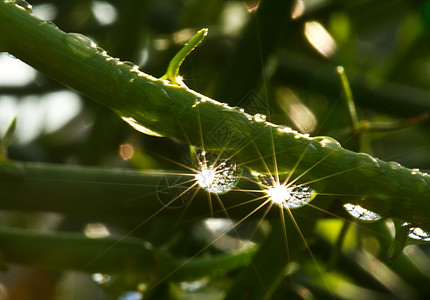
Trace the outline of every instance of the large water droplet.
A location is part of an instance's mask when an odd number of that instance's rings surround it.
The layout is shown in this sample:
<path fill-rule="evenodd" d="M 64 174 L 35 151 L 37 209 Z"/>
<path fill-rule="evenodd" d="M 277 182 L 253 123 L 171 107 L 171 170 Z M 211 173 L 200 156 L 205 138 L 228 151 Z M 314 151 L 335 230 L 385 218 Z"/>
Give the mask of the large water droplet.
<path fill-rule="evenodd" d="M 211 193 L 220 194 L 226 193 L 235 187 L 239 180 L 243 170 L 236 162 L 230 159 L 221 159 L 219 155 L 202 151 L 197 157 L 198 162 L 197 171 L 195 178 L 200 187 Z"/>
<path fill-rule="evenodd" d="M 313 189 L 307 186 L 301 185 L 288 185 L 284 179 L 276 180 L 273 176 L 265 175 L 255 174 L 259 180 L 264 191 L 269 198 L 270 201 L 279 206 L 283 208 L 292 209 L 298 208 L 302 207 L 310 202 L 314 199 L 317 194 Z"/>
<path fill-rule="evenodd" d="M 27 2 L 28 1 L 22 0 L 13 0 L 15 1 L 11 1 L 9 2 L 13 2 L 16 6 L 29 12 L 32 12 L 32 5 Z"/>
<path fill-rule="evenodd" d="M 137 122 L 134 118 L 128 117 L 120 117 L 131 126 L 138 131 L 143 133 L 149 135 L 160 137 L 163 137 L 160 134 L 145 127 Z"/>
<path fill-rule="evenodd" d="M 371 176 L 375 176 L 381 173 L 382 171 L 380 166 L 377 160 L 368 154 L 364 153 L 357 153 L 355 156 L 355 164 L 358 168 L 359 171 L 364 174 Z"/>
<path fill-rule="evenodd" d="M 352 203 L 348 203 L 343 205 L 347 212 L 353 217 L 361 221 L 366 222 L 374 222 L 379 220 L 382 219 L 382 216 L 376 213 L 364 208 L 359 205 L 351 204 Z"/>
<path fill-rule="evenodd" d="M 91 39 L 84 35 L 77 33 L 70 33 L 66 34 L 66 43 L 73 53 L 77 54 L 78 55 L 83 58 L 90 58 L 94 56 L 98 53 L 97 46 Z"/>
<path fill-rule="evenodd" d="M 255 122 L 265 122 L 266 120 L 266 115 L 258 113 L 254 115 L 253 118 Z"/>
<path fill-rule="evenodd" d="M 332 150 L 336 150 L 340 148 L 342 148 L 341 147 L 340 143 L 336 140 L 330 137 L 324 136 L 317 136 L 317 137 L 312 138 L 318 141 L 320 143 L 321 147 L 326 148 Z"/>

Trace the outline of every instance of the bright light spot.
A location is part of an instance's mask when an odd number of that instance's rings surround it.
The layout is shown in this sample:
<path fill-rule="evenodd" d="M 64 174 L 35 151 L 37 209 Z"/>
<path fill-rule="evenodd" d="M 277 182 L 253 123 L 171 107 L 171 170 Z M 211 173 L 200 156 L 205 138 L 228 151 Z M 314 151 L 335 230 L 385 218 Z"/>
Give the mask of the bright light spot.
<path fill-rule="evenodd" d="M 430 241 L 430 233 L 427 232 L 418 227 L 411 227 L 408 235 L 410 238 L 422 241 Z"/>
<path fill-rule="evenodd" d="M 56 131 L 63 126 L 79 113 L 82 105 L 79 97 L 76 93 L 69 91 L 50 93 L 40 97 L 36 96 L 31 96 L 21 97 L 19 101 L 14 97 L 4 96 L 0 97 L 0 132 L 4 132 L 14 117 L 17 117 L 17 126 L 15 136 L 19 143 L 28 143 L 42 133 L 48 133 Z"/>
<path fill-rule="evenodd" d="M 208 153 L 204 150 L 200 153 L 196 153 L 198 162 L 196 173 L 194 177 L 200 187 L 211 193 L 219 194 L 228 192 L 235 187 L 239 180 L 242 173 L 243 169 L 232 160 L 220 159 L 220 155 L 213 153 Z"/>
<path fill-rule="evenodd" d="M 153 42 L 154 49 L 158 51 L 165 51 L 163 50 L 169 49 L 168 48 L 170 44 L 169 40 L 164 38 L 160 38 L 158 39 L 154 39 Z"/>
<path fill-rule="evenodd" d="M 110 235 L 110 233 L 105 225 L 100 223 L 92 223 L 86 225 L 84 231 L 85 235 L 90 238 L 101 238 L 106 237 Z"/>
<path fill-rule="evenodd" d="M 145 134 L 154 136 L 161 137 L 161 135 L 145 127 L 137 122 L 134 118 L 128 117 L 122 117 L 122 121 L 123 120 L 126 122 L 136 130 Z"/>
<path fill-rule="evenodd" d="M 108 283 L 111 279 L 111 276 L 106 274 L 96 273 L 95 273 L 91 276 L 94 281 L 99 284 L 104 284 Z"/>
<path fill-rule="evenodd" d="M 227 219 L 211 218 L 207 218 L 209 219 L 204 220 L 204 223 L 207 228 L 212 232 L 217 233 L 215 234 L 220 234 L 228 230 L 230 230 L 233 225 L 233 223 L 231 220 Z"/>
<path fill-rule="evenodd" d="M 213 183 L 215 179 L 215 173 L 213 169 L 211 168 L 203 168 L 200 172 L 195 175 L 198 185 L 205 189 L 210 188 Z"/>
<path fill-rule="evenodd" d="M 290 190 L 284 186 L 279 184 L 274 184 L 274 186 L 267 189 L 266 193 L 271 201 L 280 206 L 285 206 L 286 202 L 291 198 Z"/>
<path fill-rule="evenodd" d="M 336 50 L 336 43 L 332 36 L 328 32 L 321 24 L 315 21 L 305 22 L 305 35 L 311 45 L 321 54 L 326 57 L 331 56 Z"/>
<path fill-rule="evenodd" d="M 34 6 L 33 7 L 32 11 L 34 15 L 40 19 L 48 21 L 51 21 L 55 19 L 57 15 L 58 11 L 57 7 L 55 5 L 48 3 L 44 3 L 46 4 L 38 4 Z"/>
<path fill-rule="evenodd" d="M 188 29 L 183 29 L 173 33 L 173 37 L 172 37 L 175 44 L 182 45 L 190 40 L 195 34 L 195 31 L 196 30 L 187 28 Z"/>
<path fill-rule="evenodd" d="M 75 117 L 77 115 L 78 115 L 82 108 L 82 103 L 80 97 L 77 93 L 70 91 L 58 91 L 60 92 L 55 92 L 44 95 L 41 99 L 43 103 L 45 112 L 45 127 L 44 132 L 49 133 L 54 132 L 62 127 Z"/>
<path fill-rule="evenodd" d="M 107 2 L 101 1 L 94 1 L 92 5 L 92 11 L 94 15 L 98 22 L 102 25 L 108 25 L 114 23 L 117 19 L 117 15 L 118 15 L 116 10 L 115 7 Z"/>
<path fill-rule="evenodd" d="M 316 129 L 317 125 L 317 120 L 315 116 L 311 110 L 306 106 L 302 102 L 292 90 L 288 88 L 278 88 L 276 91 L 276 100 L 277 102 L 284 112 L 290 119 L 298 130 L 303 133 L 312 133 Z"/>
<path fill-rule="evenodd" d="M 185 291 L 192 292 L 194 292 L 200 289 L 205 286 L 209 282 L 208 278 L 203 278 L 203 279 L 195 281 L 185 281 L 180 283 L 180 288 Z"/>
<path fill-rule="evenodd" d="M 128 144 L 121 144 L 120 146 L 119 153 L 123 160 L 125 161 L 129 160 L 133 157 L 134 153 L 134 149 L 132 145 Z"/>
<path fill-rule="evenodd" d="M 23 86 L 27 85 L 32 82 L 35 78 L 36 74 L 36 70 L 18 59 L 14 58 L 9 55 L 5 53 L 0 53 L 0 86 Z"/>
<path fill-rule="evenodd" d="M 296 19 L 297 19 L 302 16 L 305 10 L 305 5 L 304 1 L 300 0 L 296 0 L 292 10 L 291 17 L 293 20 Z"/>
<path fill-rule="evenodd" d="M 314 190 L 307 186 L 301 185 L 287 185 L 286 180 L 280 178 L 275 180 L 274 176 L 262 175 L 253 172 L 253 175 L 257 177 L 261 184 L 261 186 L 268 197 L 269 201 L 283 208 L 292 209 L 298 208 L 302 207 L 310 202 L 315 198 L 317 194 Z M 280 182 L 286 182 L 282 184 Z"/>
<path fill-rule="evenodd" d="M 243 27 L 246 23 L 248 19 L 247 9 L 239 2 L 227 1 L 224 5 L 223 10 L 220 17 L 220 21 L 221 27 L 223 32 L 227 35 L 237 36 L 241 31 Z"/>

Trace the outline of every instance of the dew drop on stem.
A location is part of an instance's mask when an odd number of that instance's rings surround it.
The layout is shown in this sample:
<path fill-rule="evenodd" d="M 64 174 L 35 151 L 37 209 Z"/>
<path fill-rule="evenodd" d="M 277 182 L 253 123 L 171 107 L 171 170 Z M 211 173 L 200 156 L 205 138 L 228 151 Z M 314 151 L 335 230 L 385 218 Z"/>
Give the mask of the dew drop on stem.
<path fill-rule="evenodd" d="M 262 123 L 260 122 L 265 122 L 266 120 L 266 115 L 258 113 L 254 115 L 253 118 L 254 121 L 257 122 Z"/>
<path fill-rule="evenodd" d="M 66 44 L 73 53 L 83 58 L 90 58 L 94 56 L 98 53 L 97 46 L 91 39 L 84 35 L 77 33 L 67 33 L 65 39 Z"/>
<path fill-rule="evenodd" d="M 340 143 L 336 140 L 330 137 L 324 136 L 318 136 L 313 138 L 313 139 L 317 140 L 320 144 L 322 148 L 326 148 L 332 150 L 337 150 L 341 148 L 341 147 Z"/>
<path fill-rule="evenodd" d="M 221 158 L 220 155 L 213 153 L 209 153 L 206 151 L 202 151 L 196 155 L 197 161 L 197 165 L 195 177 L 198 185 L 205 190 L 211 193 L 220 194 L 226 193 L 235 187 L 240 179 L 243 170 L 234 160 Z"/>
<path fill-rule="evenodd" d="M 382 219 L 382 216 L 378 214 L 360 206 L 355 204 L 348 203 L 343 205 L 343 206 L 348 213 L 353 217 L 358 220 L 365 222 L 374 222 L 378 221 Z"/>
<path fill-rule="evenodd" d="M 301 185 L 289 185 L 285 179 L 279 178 L 279 180 L 274 178 L 273 176 L 254 173 L 260 183 L 260 185 L 264 191 L 270 201 L 276 205 L 288 209 L 293 209 L 302 207 L 311 202 L 316 196 L 316 192 L 311 188 L 307 186 Z"/>

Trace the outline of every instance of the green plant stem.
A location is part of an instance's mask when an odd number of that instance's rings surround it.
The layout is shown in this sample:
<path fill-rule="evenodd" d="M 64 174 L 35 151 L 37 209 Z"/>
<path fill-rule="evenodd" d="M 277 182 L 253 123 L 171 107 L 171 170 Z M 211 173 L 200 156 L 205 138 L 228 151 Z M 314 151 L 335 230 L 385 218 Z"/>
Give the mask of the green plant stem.
<path fill-rule="evenodd" d="M 339 75 L 343 90 L 345 99 L 348 109 L 349 114 L 351 121 L 351 126 L 355 134 L 356 132 L 357 134 L 358 124 L 358 118 L 353 98 L 352 93 L 349 82 L 344 69 L 342 66 L 338 66 L 337 68 L 336 66 L 336 71 Z"/>
<path fill-rule="evenodd" d="M 68 166 L 34 163 L 24 163 L 0 160 L 0 188 L 1 194 L 0 209 L 15 210 L 19 211 L 56 212 L 72 216 L 78 216 L 89 221 L 109 221 L 126 219 L 139 223 L 153 217 L 157 213 L 161 216 L 172 218 L 178 218 L 185 205 L 188 205 L 183 221 L 194 218 L 201 218 L 210 215 L 209 208 L 204 207 L 208 202 L 206 192 L 200 191 L 194 199 L 190 198 L 194 191 L 190 192 L 188 196 L 168 205 L 171 200 L 181 194 L 182 189 L 176 189 L 175 184 L 179 181 L 192 179 L 175 172 L 150 171 L 140 172 L 129 170 Z M 227 208 L 230 217 L 240 219 L 259 205 L 258 201 L 249 201 L 258 196 L 246 193 L 237 198 L 237 192 L 232 192 L 222 196 L 223 204 Z M 216 201 L 213 201 L 213 216 L 226 217 L 225 213 Z M 254 190 L 258 187 L 244 180 L 240 184 L 242 188 Z M 261 212 L 256 212 L 250 219 L 261 217 Z M 251 202 L 246 205 L 240 205 L 243 201 Z M 276 215 L 272 213 L 269 217 Z"/>
<path fill-rule="evenodd" d="M 91 273 L 122 274 L 135 275 L 139 282 L 169 275 L 169 281 L 195 280 L 205 276 L 216 276 L 243 266 L 247 265 L 256 249 L 250 249 L 233 253 L 223 254 L 190 260 L 171 258 L 165 254 L 155 249 L 149 244 L 142 240 L 128 237 L 124 238 L 109 237 L 94 239 L 79 234 L 63 233 L 42 233 L 20 229 L 0 226 L 0 246 L 2 257 L 5 262 L 23 264 L 30 266 L 60 270 L 66 269 L 83 271 Z M 63 254 L 67 251 L 67 255 Z"/>
<path fill-rule="evenodd" d="M 291 172 L 300 158 L 295 174 L 302 174 L 301 182 L 308 183 L 318 192 L 347 195 L 361 195 L 366 201 L 367 208 L 381 214 L 399 218 L 424 228 L 430 228 L 430 202 L 428 201 L 430 192 L 430 177 L 419 172 L 413 172 L 409 169 L 341 148 L 333 141 L 328 145 L 318 139 L 305 136 L 286 128 L 265 122 L 256 122 L 248 115 L 202 95 L 183 86 L 176 85 L 153 77 L 138 71 L 134 67 L 116 60 L 97 48 L 89 41 L 64 32 L 12 4 L 0 1 L 0 35 L 6 46 L 7 51 L 48 75 L 112 109 L 122 117 L 139 125 L 141 130 L 145 131 L 142 126 L 163 136 L 174 137 L 196 146 L 202 145 L 202 136 L 206 150 L 228 151 L 239 161 L 258 172 L 267 173 L 269 169 L 275 171 L 272 149 L 276 150 L 277 170 L 282 173 Z M 213 133 L 221 127 L 229 129 L 227 139 L 221 140 Z M 347 202 L 350 197 L 340 197 Z M 244 141 L 239 148 L 237 141 Z"/>
<path fill-rule="evenodd" d="M 160 79 L 166 79 L 173 83 L 178 84 L 182 84 L 182 80 L 178 79 L 179 69 L 181 65 L 184 60 L 202 41 L 207 34 L 209 30 L 205 28 L 198 31 L 196 35 L 188 42 L 184 46 L 175 56 L 170 62 L 166 74 Z"/>

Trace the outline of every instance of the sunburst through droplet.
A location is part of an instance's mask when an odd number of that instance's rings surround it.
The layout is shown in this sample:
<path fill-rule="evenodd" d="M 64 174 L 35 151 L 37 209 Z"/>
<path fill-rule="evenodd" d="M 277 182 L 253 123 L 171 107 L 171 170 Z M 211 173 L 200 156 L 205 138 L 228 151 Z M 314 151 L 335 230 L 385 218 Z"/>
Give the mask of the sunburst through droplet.
<path fill-rule="evenodd" d="M 195 178 L 200 187 L 211 193 L 220 194 L 226 193 L 235 187 L 239 180 L 243 170 L 235 162 L 230 159 L 220 159 L 219 156 L 207 153 L 206 151 L 202 151 L 198 156 L 198 169 Z"/>
<path fill-rule="evenodd" d="M 293 209 L 302 207 L 310 202 L 314 199 L 317 194 L 313 189 L 307 186 L 302 185 L 298 185 L 288 184 L 287 180 L 282 181 L 278 180 L 271 176 L 266 175 L 254 174 L 259 180 L 264 191 L 268 197 L 271 202 L 283 208 Z"/>

